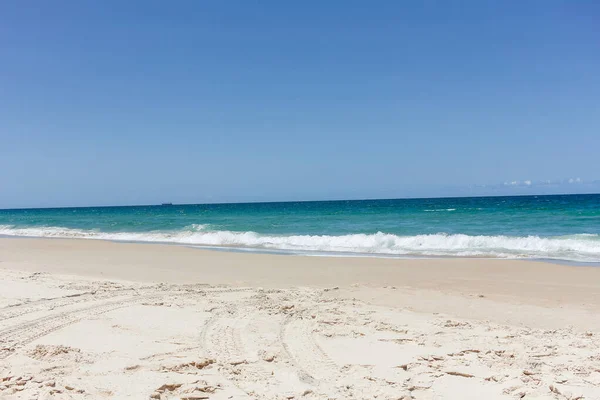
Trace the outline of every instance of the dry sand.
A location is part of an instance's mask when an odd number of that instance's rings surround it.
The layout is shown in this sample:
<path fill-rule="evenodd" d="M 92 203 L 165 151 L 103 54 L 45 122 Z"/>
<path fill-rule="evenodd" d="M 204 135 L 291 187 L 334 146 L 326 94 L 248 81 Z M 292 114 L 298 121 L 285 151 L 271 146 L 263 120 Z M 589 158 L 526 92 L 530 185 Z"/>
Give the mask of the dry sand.
<path fill-rule="evenodd" d="M 299 257 L 215 252 L 171 246 L 72 240 L 14 239 L 0 239 L 0 398 L 209 399 L 600 399 L 600 268 L 576 267 L 521 261 L 465 259 L 400 260 L 396 259 Z"/>

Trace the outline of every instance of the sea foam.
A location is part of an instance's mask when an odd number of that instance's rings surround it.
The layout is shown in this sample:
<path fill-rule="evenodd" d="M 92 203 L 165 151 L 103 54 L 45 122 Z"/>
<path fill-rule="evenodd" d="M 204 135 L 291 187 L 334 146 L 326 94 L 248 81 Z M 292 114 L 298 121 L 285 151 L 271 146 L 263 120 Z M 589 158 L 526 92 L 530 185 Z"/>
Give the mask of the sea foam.
<path fill-rule="evenodd" d="M 437 233 L 409 236 L 401 236 L 380 232 L 372 234 L 322 235 L 264 235 L 253 232 L 240 232 L 217 230 L 211 230 L 209 225 L 191 225 L 182 230 L 141 232 L 106 232 L 55 227 L 20 228 L 7 225 L 0 225 L 0 235 L 30 237 L 71 238 L 122 241 L 174 243 L 185 245 L 232 247 L 269 250 L 284 250 L 298 252 L 352 253 L 356 254 L 422 256 L 471 256 L 513 258 L 535 258 L 554 259 L 581 262 L 600 262 L 600 236 L 596 234 L 581 234 L 557 237 L 522 236 L 493 236 Z"/>

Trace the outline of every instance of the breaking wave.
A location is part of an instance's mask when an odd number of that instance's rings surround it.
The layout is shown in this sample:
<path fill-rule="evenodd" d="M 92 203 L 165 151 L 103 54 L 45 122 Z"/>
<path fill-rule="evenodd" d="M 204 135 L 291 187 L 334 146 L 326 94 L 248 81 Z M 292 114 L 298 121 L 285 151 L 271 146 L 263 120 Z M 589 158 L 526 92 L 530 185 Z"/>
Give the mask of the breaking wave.
<path fill-rule="evenodd" d="M 35 227 L 22 228 L 6 225 L 0 225 L 0 235 L 11 236 L 92 239 L 119 241 L 152 242 L 173 243 L 188 245 L 234 247 L 269 250 L 282 250 L 300 252 L 316 252 L 382 255 L 427 256 L 468 256 L 514 258 L 533 258 L 554 259 L 581 262 L 600 262 L 600 234 L 583 234 L 555 237 L 523 236 L 474 236 L 462 234 L 446 234 L 442 233 L 410 236 L 401 236 L 379 232 L 374 234 L 320 235 L 265 235 L 254 232 L 241 232 L 212 230 L 206 225 L 192 225 L 176 231 L 126 232 L 104 232 L 93 230 L 83 230 L 60 227 Z"/>

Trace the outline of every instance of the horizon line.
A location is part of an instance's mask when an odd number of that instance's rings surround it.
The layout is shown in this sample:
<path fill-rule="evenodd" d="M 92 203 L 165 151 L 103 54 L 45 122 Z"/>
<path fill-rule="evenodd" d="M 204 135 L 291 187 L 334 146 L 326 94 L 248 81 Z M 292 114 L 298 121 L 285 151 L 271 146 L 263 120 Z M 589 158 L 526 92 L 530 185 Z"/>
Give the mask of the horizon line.
<path fill-rule="evenodd" d="M 600 195 L 600 193 L 567 193 L 545 194 L 525 194 L 503 195 L 484 195 L 462 196 L 443 196 L 421 197 L 376 198 L 344 199 L 310 200 L 293 200 L 271 201 L 252 201 L 201 203 L 168 203 L 113 205 L 66 206 L 44 207 L 28 207 L 6 208 L 0 208 L 0 211 L 40 210 L 63 209 L 100 208 L 114 208 L 137 207 L 165 207 L 188 206 L 223 205 L 267 204 L 288 203 L 314 203 L 319 202 L 370 201 L 416 200 L 443 199 L 491 198 L 516 197 L 540 197 L 563 196 L 591 196 Z"/>

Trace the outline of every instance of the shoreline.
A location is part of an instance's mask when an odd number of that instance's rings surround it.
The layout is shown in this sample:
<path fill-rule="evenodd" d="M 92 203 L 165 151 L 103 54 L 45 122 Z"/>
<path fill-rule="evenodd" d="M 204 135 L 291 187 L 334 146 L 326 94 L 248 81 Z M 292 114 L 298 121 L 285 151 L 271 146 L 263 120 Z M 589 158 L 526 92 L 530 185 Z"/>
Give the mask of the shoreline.
<path fill-rule="evenodd" d="M 100 240 L 48 238 L 12 238 L 0 238 L 0 268 L 7 268 L 137 282 L 178 284 L 195 283 L 279 287 L 304 286 L 347 286 L 358 284 L 378 287 L 393 286 L 422 290 L 435 290 L 450 294 L 469 295 L 483 295 L 501 300 L 525 301 L 537 305 L 552 306 L 569 304 L 600 309 L 600 269 L 594 266 L 574 266 L 540 261 L 490 258 L 406 258 L 293 256 L 247 252 L 218 251 L 168 244 L 116 242 Z"/>
<path fill-rule="evenodd" d="M 182 247 L 207 251 L 230 253 L 271 255 L 280 256 L 314 257 L 333 258 L 364 258 L 408 260 L 462 259 L 471 260 L 496 260 L 537 262 L 576 267 L 600 267 L 600 261 L 578 261 L 566 259 L 550 258 L 516 257 L 470 256 L 402 254 L 382 253 L 371 253 L 305 250 L 271 249 L 264 248 L 222 245 L 206 245 L 161 241 L 151 241 L 119 240 L 99 238 L 75 238 L 7 235 L 0 234 L 0 240 L 9 239 L 18 239 L 51 240 L 98 241 L 114 243 L 149 245 L 160 245 Z"/>

